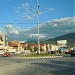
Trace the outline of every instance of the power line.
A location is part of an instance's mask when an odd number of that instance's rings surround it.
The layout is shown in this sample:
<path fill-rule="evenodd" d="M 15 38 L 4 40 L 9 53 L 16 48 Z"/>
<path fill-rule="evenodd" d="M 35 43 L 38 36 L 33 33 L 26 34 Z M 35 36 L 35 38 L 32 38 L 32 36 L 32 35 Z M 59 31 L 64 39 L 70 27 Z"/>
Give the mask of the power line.
<path fill-rule="evenodd" d="M 0 23 L 1 24 L 37 24 L 35 23 Z"/>

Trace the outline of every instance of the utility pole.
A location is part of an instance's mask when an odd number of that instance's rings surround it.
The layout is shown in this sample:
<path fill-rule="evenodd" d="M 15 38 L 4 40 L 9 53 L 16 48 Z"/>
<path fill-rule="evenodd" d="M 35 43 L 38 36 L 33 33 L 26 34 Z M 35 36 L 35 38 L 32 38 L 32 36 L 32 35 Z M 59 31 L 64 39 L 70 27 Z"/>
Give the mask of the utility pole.
<path fill-rule="evenodd" d="M 40 54 L 40 39 L 39 28 L 39 13 L 38 8 L 39 10 L 38 0 L 36 2 L 37 9 L 36 7 L 36 11 L 37 18 L 37 22 L 38 34 L 38 54 Z"/>

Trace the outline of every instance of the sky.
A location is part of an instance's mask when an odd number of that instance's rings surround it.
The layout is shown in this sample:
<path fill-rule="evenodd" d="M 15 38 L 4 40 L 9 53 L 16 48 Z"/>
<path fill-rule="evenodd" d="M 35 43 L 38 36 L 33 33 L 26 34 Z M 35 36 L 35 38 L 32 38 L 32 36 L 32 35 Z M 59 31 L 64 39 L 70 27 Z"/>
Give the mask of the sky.
<path fill-rule="evenodd" d="M 37 0 L 0 0 L 0 33 L 3 33 L 7 35 L 9 39 L 13 40 L 14 39 L 21 40 L 25 40 L 26 38 L 31 39 L 37 39 L 37 22 L 36 7 L 37 9 L 36 2 Z M 75 0 L 38 0 L 38 3 L 39 9 L 38 8 L 39 13 L 38 17 L 40 29 L 40 39 L 53 38 L 64 34 L 73 32 L 75 31 L 74 20 L 75 16 L 74 11 L 75 8 L 74 7 Z"/>

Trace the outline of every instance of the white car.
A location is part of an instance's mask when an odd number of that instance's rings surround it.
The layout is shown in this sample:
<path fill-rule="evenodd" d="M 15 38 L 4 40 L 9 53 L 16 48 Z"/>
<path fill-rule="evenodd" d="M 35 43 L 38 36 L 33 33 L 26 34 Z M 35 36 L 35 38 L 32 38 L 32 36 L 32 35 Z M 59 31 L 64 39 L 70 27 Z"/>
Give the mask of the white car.
<path fill-rule="evenodd" d="M 0 55 L 1 55 L 5 52 L 2 51 L 0 51 Z"/>

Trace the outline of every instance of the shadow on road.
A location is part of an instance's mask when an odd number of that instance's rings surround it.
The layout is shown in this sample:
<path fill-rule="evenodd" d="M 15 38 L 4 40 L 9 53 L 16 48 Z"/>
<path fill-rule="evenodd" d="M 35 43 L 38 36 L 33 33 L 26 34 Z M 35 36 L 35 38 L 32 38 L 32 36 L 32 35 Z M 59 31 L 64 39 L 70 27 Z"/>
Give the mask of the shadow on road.
<path fill-rule="evenodd" d="M 39 67 L 47 68 L 49 74 L 50 72 L 50 75 L 74 75 L 75 73 L 75 61 L 72 61 L 73 59 L 68 60 L 68 58 L 66 62 L 66 58 L 64 61 L 64 57 L 62 61 L 52 60 L 53 61 L 48 61 L 48 63 L 42 63 L 44 62 L 38 63 L 31 63 L 33 64 L 41 66 Z"/>

